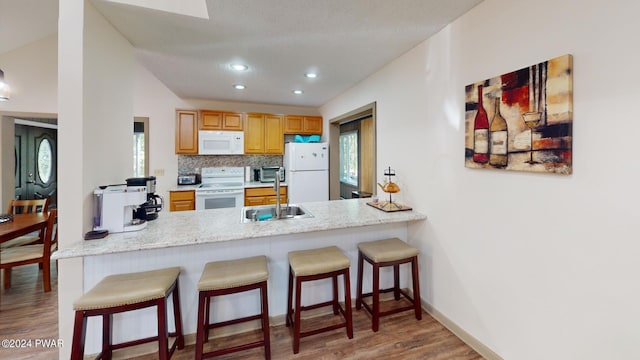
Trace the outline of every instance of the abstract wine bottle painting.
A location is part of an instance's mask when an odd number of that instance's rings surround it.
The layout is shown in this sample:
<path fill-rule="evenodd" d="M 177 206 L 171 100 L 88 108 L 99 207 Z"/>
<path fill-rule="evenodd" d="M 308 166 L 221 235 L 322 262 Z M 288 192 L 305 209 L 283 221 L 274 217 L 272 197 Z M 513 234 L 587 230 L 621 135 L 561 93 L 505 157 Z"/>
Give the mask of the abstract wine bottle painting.
<path fill-rule="evenodd" d="M 467 85 L 465 91 L 465 166 L 471 168 L 482 168 L 566 174 L 572 174 L 572 134 L 573 112 L 572 55 L 565 55 L 541 63 L 475 83 Z"/>

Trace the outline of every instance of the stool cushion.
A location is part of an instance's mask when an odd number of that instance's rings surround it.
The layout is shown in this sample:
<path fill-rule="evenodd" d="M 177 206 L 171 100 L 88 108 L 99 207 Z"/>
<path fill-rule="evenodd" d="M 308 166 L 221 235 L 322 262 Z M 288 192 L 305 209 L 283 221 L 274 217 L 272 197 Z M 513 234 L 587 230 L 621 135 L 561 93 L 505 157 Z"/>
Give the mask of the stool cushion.
<path fill-rule="evenodd" d="M 76 301 L 73 306 L 75 310 L 90 310 L 101 309 L 125 305 L 130 305 L 156 299 L 164 298 L 172 285 L 178 278 L 180 271 L 180 267 L 162 269 L 142 272 L 111 275 L 104 278 L 95 286 Z"/>
<path fill-rule="evenodd" d="M 197 286 L 199 291 L 219 290 L 237 287 L 259 283 L 267 280 L 269 275 L 266 256 L 257 256 L 255 257 L 225 261 L 211 262 L 206 264 Z"/>
<path fill-rule="evenodd" d="M 389 239 L 375 241 L 359 243 L 358 245 L 359 251 L 363 253 L 367 257 L 377 263 L 382 262 L 396 261 L 413 257 L 419 254 L 419 250 L 418 249 L 409 245 L 405 242 L 397 238 L 393 238 Z"/>
<path fill-rule="evenodd" d="M 322 274 L 340 270 L 350 267 L 350 260 L 339 248 L 335 246 L 323 248 L 289 252 L 288 257 L 291 268 L 296 276 L 305 276 Z"/>

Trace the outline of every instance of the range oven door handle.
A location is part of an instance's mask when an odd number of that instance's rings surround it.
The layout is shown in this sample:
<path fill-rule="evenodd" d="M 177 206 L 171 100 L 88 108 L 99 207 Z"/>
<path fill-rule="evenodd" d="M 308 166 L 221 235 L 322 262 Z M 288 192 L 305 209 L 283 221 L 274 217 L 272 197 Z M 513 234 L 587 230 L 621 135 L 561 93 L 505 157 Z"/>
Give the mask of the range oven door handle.
<path fill-rule="evenodd" d="M 202 197 L 203 196 L 226 196 L 239 195 L 243 195 L 245 191 L 241 190 L 224 190 L 220 191 L 196 191 L 196 196 Z"/>

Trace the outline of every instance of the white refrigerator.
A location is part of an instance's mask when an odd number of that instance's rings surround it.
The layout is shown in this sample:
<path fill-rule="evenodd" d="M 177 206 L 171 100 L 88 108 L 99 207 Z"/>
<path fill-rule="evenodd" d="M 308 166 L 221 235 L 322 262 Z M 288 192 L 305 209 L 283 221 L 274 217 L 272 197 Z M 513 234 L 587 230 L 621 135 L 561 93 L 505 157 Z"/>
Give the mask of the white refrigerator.
<path fill-rule="evenodd" d="M 329 199 L 328 172 L 329 158 L 328 147 L 328 143 L 286 143 L 283 162 L 286 175 L 286 180 L 288 187 L 287 195 L 290 203 L 297 203 L 317 201 L 325 201 Z"/>

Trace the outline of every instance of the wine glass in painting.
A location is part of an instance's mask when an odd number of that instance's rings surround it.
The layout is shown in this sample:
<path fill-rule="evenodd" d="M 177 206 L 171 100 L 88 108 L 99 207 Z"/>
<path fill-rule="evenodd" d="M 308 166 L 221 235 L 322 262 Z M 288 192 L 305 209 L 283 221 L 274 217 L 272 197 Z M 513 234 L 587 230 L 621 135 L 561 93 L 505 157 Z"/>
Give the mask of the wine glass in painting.
<path fill-rule="evenodd" d="M 533 161 L 533 128 L 540 122 L 542 113 L 540 112 L 527 112 L 522 115 L 523 119 L 525 123 L 530 130 L 531 145 L 530 150 L 530 160 L 527 162 L 530 164 L 538 163 Z"/>

